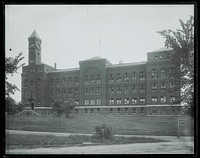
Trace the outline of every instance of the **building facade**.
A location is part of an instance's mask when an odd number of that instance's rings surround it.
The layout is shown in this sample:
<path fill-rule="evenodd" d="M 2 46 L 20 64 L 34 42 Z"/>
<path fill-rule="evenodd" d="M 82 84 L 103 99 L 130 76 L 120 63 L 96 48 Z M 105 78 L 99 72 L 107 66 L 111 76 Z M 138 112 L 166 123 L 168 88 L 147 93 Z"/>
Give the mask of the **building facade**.
<path fill-rule="evenodd" d="M 170 58 L 173 50 L 168 48 L 164 48 L 151 52 L 147 52 L 147 61 L 143 62 L 113 64 L 104 58 L 96 57 L 79 62 L 79 68 L 65 69 L 58 69 L 55 67 L 50 66 L 41 62 L 41 45 L 42 41 L 35 30 L 28 39 L 29 43 L 29 63 L 27 66 L 23 66 L 22 71 L 22 103 L 27 104 L 31 103 L 31 106 L 51 107 L 54 102 L 58 100 L 69 102 L 75 106 L 75 113 L 82 115 L 114 114 L 119 115 L 123 114 L 132 115 L 170 115 L 176 114 L 180 106 L 173 106 L 171 105 L 180 98 L 180 91 L 175 90 L 176 86 L 172 79 L 168 77 L 173 70 L 172 64 Z"/>

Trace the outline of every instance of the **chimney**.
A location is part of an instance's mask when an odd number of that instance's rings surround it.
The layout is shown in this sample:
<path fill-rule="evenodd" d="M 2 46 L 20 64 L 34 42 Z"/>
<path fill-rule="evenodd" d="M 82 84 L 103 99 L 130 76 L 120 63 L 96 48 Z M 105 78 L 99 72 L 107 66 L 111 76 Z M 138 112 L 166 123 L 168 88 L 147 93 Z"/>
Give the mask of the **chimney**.
<path fill-rule="evenodd" d="M 56 70 L 57 65 L 58 64 L 54 63 L 54 69 Z"/>

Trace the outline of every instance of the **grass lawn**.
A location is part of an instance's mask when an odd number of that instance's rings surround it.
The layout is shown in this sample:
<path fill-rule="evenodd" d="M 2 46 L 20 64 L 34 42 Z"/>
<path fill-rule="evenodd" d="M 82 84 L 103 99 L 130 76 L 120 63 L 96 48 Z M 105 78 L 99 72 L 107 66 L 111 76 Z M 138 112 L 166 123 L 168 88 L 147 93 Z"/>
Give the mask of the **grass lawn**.
<path fill-rule="evenodd" d="M 159 116 L 114 116 L 108 115 L 102 116 L 95 116 L 89 115 L 91 116 L 76 116 L 73 118 L 67 118 L 63 117 L 61 127 L 59 125 L 59 119 L 54 117 L 16 117 L 11 121 L 6 118 L 6 129 L 24 130 L 31 131 L 59 132 L 70 133 L 85 133 L 94 134 L 94 127 L 103 123 L 109 126 L 113 129 L 113 134 L 120 134 L 135 135 L 133 134 L 142 135 L 166 135 L 177 136 L 177 118 L 174 116 L 169 117 L 167 116 L 163 117 Z M 193 121 L 188 117 L 181 117 L 181 122 L 180 127 L 181 135 L 184 136 L 193 135 Z"/>
<path fill-rule="evenodd" d="M 58 147 L 63 146 L 92 145 L 100 145 L 104 144 L 105 145 L 116 144 L 120 144 L 139 143 L 144 143 L 163 142 L 167 142 L 164 140 L 150 138 L 138 137 L 115 137 L 111 140 L 101 140 L 96 138 L 92 136 L 79 135 L 75 136 L 76 135 L 66 137 L 60 136 L 56 136 L 34 135 L 26 135 L 12 134 L 8 134 L 10 135 L 6 135 L 6 149 L 21 148 L 30 148 L 49 147 Z"/>

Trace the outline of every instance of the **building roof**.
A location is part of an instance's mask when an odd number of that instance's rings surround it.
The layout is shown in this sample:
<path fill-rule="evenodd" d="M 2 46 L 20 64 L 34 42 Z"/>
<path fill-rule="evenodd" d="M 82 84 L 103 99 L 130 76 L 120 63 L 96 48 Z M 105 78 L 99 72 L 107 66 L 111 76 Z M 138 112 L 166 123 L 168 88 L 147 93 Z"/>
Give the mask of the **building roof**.
<path fill-rule="evenodd" d="M 35 29 L 29 38 L 36 37 L 36 38 L 40 38 Z"/>
<path fill-rule="evenodd" d="M 151 52 L 159 52 L 170 51 L 174 49 L 172 48 L 163 47 L 163 48 L 158 49 L 154 51 Z"/>
<path fill-rule="evenodd" d="M 146 64 L 146 61 L 141 61 L 143 62 L 137 62 L 129 63 L 125 63 L 115 64 L 109 65 L 106 67 L 118 67 L 127 66 L 140 65 Z"/>
<path fill-rule="evenodd" d="M 85 60 L 83 61 L 94 60 L 105 59 L 97 56 L 95 57 L 93 57 Z"/>
<path fill-rule="evenodd" d="M 77 68 L 70 68 L 68 69 L 57 69 L 53 71 L 50 71 L 49 73 L 62 72 L 77 71 L 81 69 Z"/>

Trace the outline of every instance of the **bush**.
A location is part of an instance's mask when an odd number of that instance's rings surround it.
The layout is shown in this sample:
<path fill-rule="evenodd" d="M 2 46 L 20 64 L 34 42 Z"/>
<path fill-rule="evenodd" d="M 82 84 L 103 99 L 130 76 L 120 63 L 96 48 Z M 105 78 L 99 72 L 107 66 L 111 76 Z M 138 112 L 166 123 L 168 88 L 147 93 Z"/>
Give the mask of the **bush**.
<path fill-rule="evenodd" d="M 99 139 L 106 139 L 107 140 L 108 139 L 112 139 L 114 135 L 113 134 L 112 129 L 104 124 L 99 125 L 101 126 L 96 126 L 95 129 L 95 137 Z"/>

